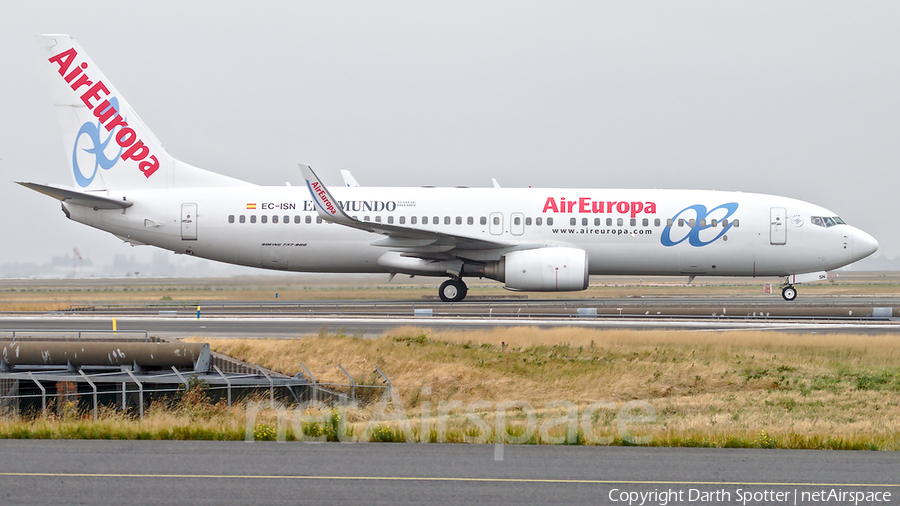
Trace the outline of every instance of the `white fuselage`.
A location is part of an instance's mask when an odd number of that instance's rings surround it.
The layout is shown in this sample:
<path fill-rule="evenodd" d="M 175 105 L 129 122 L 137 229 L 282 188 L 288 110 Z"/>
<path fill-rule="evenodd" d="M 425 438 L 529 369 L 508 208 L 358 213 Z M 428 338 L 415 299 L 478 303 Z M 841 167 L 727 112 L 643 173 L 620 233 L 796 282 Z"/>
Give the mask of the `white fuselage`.
<path fill-rule="evenodd" d="M 838 216 L 817 205 L 784 197 L 748 193 L 689 190 L 558 189 L 534 188 L 414 188 L 344 187 L 331 190 L 348 214 L 362 221 L 376 222 L 506 244 L 499 248 L 454 250 L 451 255 L 466 262 L 493 262 L 510 251 L 540 247 L 574 247 L 588 252 L 590 274 L 777 276 L 835 269 L 872 253 L 878 245 L 872 237 L 856 228 L 842 223 L 825 226 L 814 223 L 815 218 Z M 401 272 L 405 270 L 378 262 L 391 248 L 373 244 L 385 236 L 321 221 L 306 187 L 241 187 L 134 190 L 106 194 L 113 198 L 126 198 L 135 205 L 123 210 L 96 210 L 81 206 L 66 206 L 72 219 L 140 244 L 149 244 L 180 253 L 241 265 L 294 271 L 360 273 Z"/>

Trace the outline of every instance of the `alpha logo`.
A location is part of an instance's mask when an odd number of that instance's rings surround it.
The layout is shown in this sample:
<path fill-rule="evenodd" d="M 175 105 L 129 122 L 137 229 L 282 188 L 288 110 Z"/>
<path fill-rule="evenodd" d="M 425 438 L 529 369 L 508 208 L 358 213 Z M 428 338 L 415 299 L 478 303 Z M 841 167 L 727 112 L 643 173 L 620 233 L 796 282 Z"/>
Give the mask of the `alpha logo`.
<path fill-rule="evenodd" d="M 81 100 L 99 121 L 95 124 L 91 121 L 84 123 L 78 133 L 73 151 L 73 169 L 76 181 L 82 187 L 88 186 L 96 176 L 98 168 L 109 170 L 121 159 L 139 162 L 139 170 L 148 178 L 159 169 L 159 162 L 156 156 L 150 153 L 150 148 L 139 139 L 136 131 L 129 126 L 125 118 L 121 115 L 117 98 L 110 96 L 107 86 L 101 81 L 93 82 L 85 71 L 89 66 L 87 62 L 75 63 L 78 53 L 73 47 L 51 57 L 47 60 L 58 65 L 58 72 L 70 86 L 73 91 L 78 92 L 80 88 L 87 87 L 80 95 Z M 82 150 L 95 156 L 94 169 L 90 176 L 85 176 L 78 162 L 79 143 L 83 135 L 87 135 L 93 141 L 93 147 Z M 107 149 L 112 138 L 120 148 L 117 154 L 110 159 L 107 155 Z M 101 124 L 109 134 L 105 139 L 101 140 Z"/>
<path fill-rule="evenodd" d="M 655 202 L 649 202 L 635 201 L 631 202 L 625 201 L 596 201 L 586 197 L 579 198 L 567 201 L 565 196 L 558 200 L 552 197 L 547 197 L 542 213 L 608 213 L 629 214 L 633 219 L 638 214 L 642 213 L 647 214 L 656 214 L 656 206 Z"/>
<path fill-rule="evenodd" d="M 735 225 L 733 221 L 726 222 L 736 211 L 738 207 L 737 202 L 723 204 L 709 210 L 703 205 L 692 205 L 680 211 L 672 218 L 671 223 L 664 228 L 661 235 L 661 243 L 665 246 L 674 246 L 687 240 L 691 246 L 700 247 L 708 245 L 722 237 Z M 728 224 L 722 226 L 718 233 L 708 240 L 711 233 L 703 233 L 708 229 L 715 230 L 719 227 L 713 227 L 712 220 Z M 685 224 L 693 223 L 692 227 L 676 226 L 680 223 Z M 673 234 L 677 236 L 684 233 L 682 237 L 673 240 Z"/>

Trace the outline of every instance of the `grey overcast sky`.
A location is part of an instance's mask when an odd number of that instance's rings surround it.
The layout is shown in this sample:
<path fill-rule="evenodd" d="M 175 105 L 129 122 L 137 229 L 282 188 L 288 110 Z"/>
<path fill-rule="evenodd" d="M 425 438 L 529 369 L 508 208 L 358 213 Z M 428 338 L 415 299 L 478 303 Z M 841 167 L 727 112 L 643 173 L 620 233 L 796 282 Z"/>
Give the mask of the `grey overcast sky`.
<path fill-rule="evenodd" d="M 363 185 L 488 185 L 494 176 L 505 186 L 697 188 L 780 194 L 815 202 L 874 235 L 883 247 L 876 255 L 892 259 L 900 254 L 900 237 L 897 233 L 900 127 L 900 2 L 761 1 L 661 2 L 425 2 L 49 1 L 1 1 L 0 11 L 0 209 L 2 214 L 0 262 L 43 262 L 78 248 L 96 264 L 121 254 L 151 257 L 153 248 L 131 248 L 110 235 L 65 219 L 55 201 L 11 183 L 17 180 L 72 184 L 56 120 L 37 70 L 36 33 L 68 33 L 74 36 L 175 157 L 195 165 L 260 184 L 298 183 L 298 161 L 310 163 L 327 182 L 339 182 L 339 169 L 350 169 Z"/>

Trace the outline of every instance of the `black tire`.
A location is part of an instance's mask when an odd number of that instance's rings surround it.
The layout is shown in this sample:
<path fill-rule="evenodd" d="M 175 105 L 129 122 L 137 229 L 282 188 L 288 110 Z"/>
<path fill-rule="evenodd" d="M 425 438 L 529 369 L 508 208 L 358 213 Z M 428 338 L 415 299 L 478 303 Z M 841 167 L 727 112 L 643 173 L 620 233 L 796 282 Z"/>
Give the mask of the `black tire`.
<path fill-rule="evenodd" d="M 467 287 L 463 281 L 456 279 L 449 279 L 441 284 L 439 290 L 439 295 L 442 301 L 447 302 L 458 302 L 463 300 L 467 294 Z"/>
<path fill-rule="evenodd" d="M 782 297 L 787 301 L 792 301 L 796 299 L 797 295 L 797 290 L 792 286 L 788 286 L 783 288 L 782 293 Z"/>

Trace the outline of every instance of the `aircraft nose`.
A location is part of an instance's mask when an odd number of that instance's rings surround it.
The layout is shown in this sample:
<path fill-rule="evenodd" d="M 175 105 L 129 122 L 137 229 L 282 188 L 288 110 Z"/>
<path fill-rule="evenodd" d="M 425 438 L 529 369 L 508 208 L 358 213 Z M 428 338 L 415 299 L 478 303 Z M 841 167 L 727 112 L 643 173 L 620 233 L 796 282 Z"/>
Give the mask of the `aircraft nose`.
<path fill-rule="evenodd" d="M 854 261 L 864 258 L 874 253 L 878 249 L 879 245 L 876 239 L 869 234 L 856 228 L 853 235 L 853 255 Z"/>

